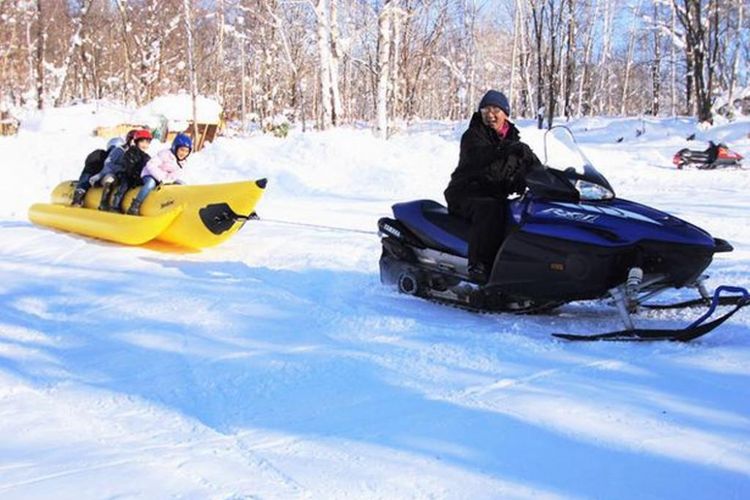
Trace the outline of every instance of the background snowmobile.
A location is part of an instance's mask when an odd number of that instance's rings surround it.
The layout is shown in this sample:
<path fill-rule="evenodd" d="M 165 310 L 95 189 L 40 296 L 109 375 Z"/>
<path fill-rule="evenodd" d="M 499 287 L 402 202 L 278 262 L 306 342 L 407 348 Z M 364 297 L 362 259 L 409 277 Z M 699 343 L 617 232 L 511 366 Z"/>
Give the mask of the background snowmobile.
<path fill-rule="evenodd" d="M 729 149 L 725 144 L 710 141 L 708 148 L 702 151 L 692 150 L 688 148 L 683 148 L 674 155 L 673 162 L 679 170 L 686 166 L 694 166 L 699 169 L 712 169 L 728 167 L 736 167 L 741 165 L 742 155 Z"/>
<path fill-rule="evenodd" d="M 661 211 L 616 197 L 610 184 L 585 158 L 568 129 L 571 139 L 554 153 L 574 153 L 583 166 L 560 169 L 545 167 L 526 173 L 525 178 L 528 189 L 524 195 L 511 201 L 505 239 L 496 256 L 489 280 L 485 286 L 472 282 L 468 273 L 468 222 L 449 214 L 444 206 L 432 200 L 420 200 L 397 204 L 392 207 L 394 218 L 381 218 L 378 223 L 382 246 L 380 276 L 383 283 L 397 286 L 400 292 L 454 304 L 474 310 L 523 313 L 547 310 L 571 301 L 609 298 L 613 299 L 625 324 L 623 331 L 587 336 L 557 335 L 572 340 L 690 340 L 708 332 L 750 302 L 750 296 L 744 289 L 720 287 L 713 298 L 705 288 L 703 272 L 711 262 L 715 253 L 733 251 L 732 245 L 686 222 Z M 712 306 L 708 314 L 685 329 L 675 330 L 644 330 L 635 328 L 631 316 L 646 300 L 669 288 L 694 287 L 700 294 L 700 299 L 662 307 Z M 704 323 L 718 303 L 735 305 L 734 309 L 717 320 Z M 740 292 L 742 296 L 718 297 L 721 291 Z M 545 165 L 547 161 L 547 138 L 545 134 Z"/>

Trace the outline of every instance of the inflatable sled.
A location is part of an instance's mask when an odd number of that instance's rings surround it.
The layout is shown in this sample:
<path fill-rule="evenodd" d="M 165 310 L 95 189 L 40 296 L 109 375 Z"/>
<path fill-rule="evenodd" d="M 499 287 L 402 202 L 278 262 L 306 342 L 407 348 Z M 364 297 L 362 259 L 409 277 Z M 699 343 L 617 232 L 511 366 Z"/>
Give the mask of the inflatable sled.
<path fill-rule="evenodd" d="M 123 244 L 138 245 L 151 241 L 158 241 L 195 249 L 199 249 L 217 245 L 225 241 L 238 231 L 251 216 L 266 187 L 266 179 L 210 185 L 163 185 L 158 187 L 147 196 L 141 207 L 141 216 L 97 211 L 102 193 L 102 188 L 90 188 L 84 200 L 84 209 L 70 206 L 77 181 L 64 181 L 53 190 L 51 204 L 34 204 L 29 210 L 29 219 L 36 224 L 77 233 Z M 122 206 L 128 207 L 139 188 L 133 188 L 125 195 Z"/>

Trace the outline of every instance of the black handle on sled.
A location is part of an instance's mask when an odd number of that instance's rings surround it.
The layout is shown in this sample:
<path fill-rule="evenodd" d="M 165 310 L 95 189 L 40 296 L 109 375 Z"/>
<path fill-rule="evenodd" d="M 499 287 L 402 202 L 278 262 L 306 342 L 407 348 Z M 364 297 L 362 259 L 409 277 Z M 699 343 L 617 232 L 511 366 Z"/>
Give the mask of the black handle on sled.
<path fill-rule="evenodd" d="M 208 230 L 217 235 L 221 234 L 232 228 L 236 222 L 241 222 L 242 225 L 249 220 L 259 219 L 257 213 L 253 212 L 247 215 L 238 214 L 232 210 L 230 206 L 226 203 L 217 203 L 205 206 L 199 210 L 199 217 Z"/>

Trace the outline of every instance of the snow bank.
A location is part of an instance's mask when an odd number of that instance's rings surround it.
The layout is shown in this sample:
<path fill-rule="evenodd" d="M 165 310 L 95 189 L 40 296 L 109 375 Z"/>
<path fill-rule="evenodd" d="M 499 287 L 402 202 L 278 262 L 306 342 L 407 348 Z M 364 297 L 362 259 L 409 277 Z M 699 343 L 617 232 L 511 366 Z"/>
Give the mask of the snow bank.
<path fill-rule="evenodd" d="M 153 115 L 160 115 L 165 117 L 171 122 L 185 122 L 192 121 L 193 117 L 192 112 L 192 99 L 190 95 L 183 93 L 162 96 L 158 97 L 148 104 L 141 108 L 135 113 L 134 117 L 147 117 Z M 198 123 L 218 124 L 221 118 L 222 108 L 220 104 L 215 100 L 199 95 L 196 100 L 196 112 Z"/>

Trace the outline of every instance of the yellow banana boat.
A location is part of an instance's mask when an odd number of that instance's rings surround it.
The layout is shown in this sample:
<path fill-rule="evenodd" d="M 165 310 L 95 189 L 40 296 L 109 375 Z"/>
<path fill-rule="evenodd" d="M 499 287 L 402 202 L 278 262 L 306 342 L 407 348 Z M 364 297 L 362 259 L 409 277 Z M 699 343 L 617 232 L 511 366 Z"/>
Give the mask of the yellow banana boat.
<path fill-rule="evenodd" d="M 95 209 L 99 206 L 102 188 L 90 188 L 84 199 L 84 209 L 76 209 L 70 206 L 76 181 L 67 181 L 60 184 L 52 192 L 52 202 L 55 206 L 76 211 L 77 223 L 62 221 L 71 217 L 59 217 L 59 226 L 56 218 L 48 218 L 46 223 L 37 223 L 106 239 L 122 224 L 138 226 L 141 219 L 160 217 L 179 209 L 179 213 L 152 239 L 168 243 L 196 249 L 217 245 L 225 241 L 240 229 L 253 212 L 265 189 L 266 179 L 207 185 L 161 185 L 148 195 L 141 206 L 141 216 L 103 213 Z M 115 228 L 107 228 L 106 236 L 82 232 L 92 225 L 91 220 L 98 219 L 98 215 L 110 215 Z M 139 189 L 135 187 L 127 193 L 122 205 L 127 208 Z M 30 218 L 35 222 L 34 217 L 30 211 Z"/>
<path fill-rule="evenodd" d="M 139 217 L 127 216 L 120 214 L 74 207 L 65 205 L 36 203 L 29 208 L 29 218 L 33 223 L 97 238 L 128 245 L 140 245 L 152 240 L 165 230 L 182 212 L 182 206 L 175 207 L 159 215 Z"/>

